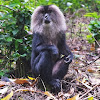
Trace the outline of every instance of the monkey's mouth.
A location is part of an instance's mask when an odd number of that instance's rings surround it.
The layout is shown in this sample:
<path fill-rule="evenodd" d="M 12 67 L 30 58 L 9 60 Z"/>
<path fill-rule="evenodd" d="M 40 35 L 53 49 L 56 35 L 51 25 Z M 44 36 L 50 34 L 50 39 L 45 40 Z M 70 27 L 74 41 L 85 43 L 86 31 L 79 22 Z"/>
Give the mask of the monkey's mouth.
<path fill-rule="evenodd" d="M 44 22 L 45 24 L 49 24 L 50 22 L 50 20 L 45 20 Z"/>

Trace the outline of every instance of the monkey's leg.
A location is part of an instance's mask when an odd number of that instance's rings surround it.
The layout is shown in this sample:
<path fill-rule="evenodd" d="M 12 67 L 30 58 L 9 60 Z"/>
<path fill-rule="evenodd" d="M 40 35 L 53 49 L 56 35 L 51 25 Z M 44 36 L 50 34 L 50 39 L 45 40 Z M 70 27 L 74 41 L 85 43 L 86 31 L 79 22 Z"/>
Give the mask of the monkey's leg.
<path fill-rule="evenodd" d="M 34 72 L 36 76 L 40 75 L 40 76 L 43 80 L 47 82 L 52 80 L 52 68 L 53 64 L 52 66 L 52 61 L 50 53 L 47 51 L 42 51 L 44 52 L 40 52 L 40 53 L 36 58 L 34 61 Z"/>
<path fill-rule="evenodd" d="M 59 80 L 63 79 L 67 72 L 68 71 L 69 63 L 67 63 L 63 60 L 65 59 L 60 59 L 62 60 L 57 61 L 53 68 L 52 73 L 52 77 L 55 79 L 61 79 Z"/>

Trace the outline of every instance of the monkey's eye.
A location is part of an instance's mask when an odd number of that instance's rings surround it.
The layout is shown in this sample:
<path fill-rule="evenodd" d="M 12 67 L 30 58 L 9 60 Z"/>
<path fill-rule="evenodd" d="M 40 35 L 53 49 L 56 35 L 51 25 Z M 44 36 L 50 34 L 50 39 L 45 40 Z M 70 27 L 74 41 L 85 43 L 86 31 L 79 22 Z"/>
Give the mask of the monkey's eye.
<path fill-rule="evenodd" d="M 48 10 L 48 13 L 51 13 L 52 11 L 53 10 Z"/>
<path fill-rule="evenodd" d="M 40 12 L 43 14 L 46 12 L 43 10 Z"/>

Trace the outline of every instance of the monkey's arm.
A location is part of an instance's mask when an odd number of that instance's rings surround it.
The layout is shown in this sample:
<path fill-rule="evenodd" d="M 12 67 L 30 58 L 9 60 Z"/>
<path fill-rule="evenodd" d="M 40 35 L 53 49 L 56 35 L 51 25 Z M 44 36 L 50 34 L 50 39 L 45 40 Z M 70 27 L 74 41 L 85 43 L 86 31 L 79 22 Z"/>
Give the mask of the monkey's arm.
<path fill-rule="evenodd" d="M 57 55 L 58 54 L 58 50 L 56 46 L 54 45 L 49 45 L 45 44 L 43 39 L 42 36 L 37 33 L 36 34 L 35 33 L 33 37 L 32 48 L 33 46 L 32 50 L 36 53 L 38 54 L 42 51 L 50 51 L 52 54 Z"/>
<path fill-rule="evenodd" d="M 64 59 L 65 59 L 66 63 L 69 62 L 67 63 L 71 63 L 73 58 L 73 55 L 70 49 L 66 43 L 66 37 L 64 33 L 61 33 L 62 35 L 59 40 L 58 45 L 59 51 L 61 56 L 62 54 Z"/>

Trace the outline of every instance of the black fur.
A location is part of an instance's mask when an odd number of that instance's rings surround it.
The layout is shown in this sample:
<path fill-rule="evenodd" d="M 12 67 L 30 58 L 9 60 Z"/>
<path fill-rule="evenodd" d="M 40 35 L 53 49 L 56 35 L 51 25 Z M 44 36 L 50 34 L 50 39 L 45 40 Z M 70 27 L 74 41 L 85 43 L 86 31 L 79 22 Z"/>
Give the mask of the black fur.
<path fill-rule="evenodd" d="M 52 5 L 48 6 L 42 6 L 38 7 L 35 11 L 32 16 L 31 27 L 33 34 L 32 51 L 31 59 L 31 63 L 32 71 L 35 77 L 38 77 L 40 74 L 40 76 L 43 80 L 45 82 L 51 85 L 53 90 L 56 91 L 60 91 L 60 81 L 65 75 L 66 74 L 70 63 L 72 62 L 73 56 L 69 48 L 66 44 L 66 39 L 65 35 L 66 25 L 64 17 L 61 11 L 56 6 Z M 63 55 L 63 57 L 60 56 Z"/>
<path fill-rule="evenodd" d="M 70 62 L 71 63 L 73 56 L 69 48 L 66 44 L 65 34 L 61 32 L 60 34 L 59 32 L 60 35 L 58 39 L 58 42 L 57 47 L 54 45 L 47 45 L 44 40 L 44 36 L 39 34 L 40 33 L 34 33 L 33 35 L 32 52 L 31 61 L 32 71 L 36 78 L 37 77 L 40 75 L 40 76 L 43 80 L 51 85 L 55 91 L 60 89 L 60 80 L 64 77 L 67 72 Z M 65 56 L 62 58 L 59 57 L 63 54 Z M 60 64 L 58 63 L 61 62 Z M 54 70 L 54 74 L 53 72 Z"/>

